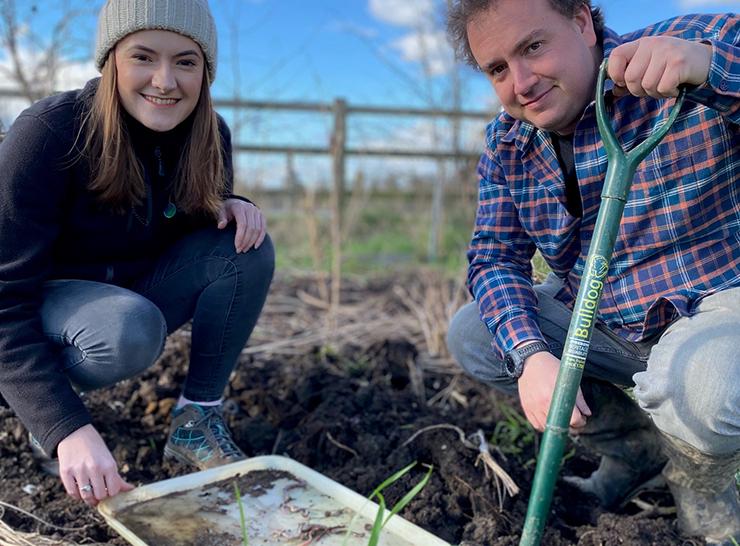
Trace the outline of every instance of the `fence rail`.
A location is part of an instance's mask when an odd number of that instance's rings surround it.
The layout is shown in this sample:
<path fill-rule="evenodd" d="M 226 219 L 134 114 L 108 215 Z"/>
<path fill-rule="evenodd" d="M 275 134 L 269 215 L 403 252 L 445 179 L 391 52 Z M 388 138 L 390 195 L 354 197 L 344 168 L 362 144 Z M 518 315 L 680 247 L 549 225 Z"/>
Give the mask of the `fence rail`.
<path fill-rule="evenodd" d="M 286 102 L 233 99 L 220 98 L 213 101 L 214 107 L 241 110 L 298 111 L 338 116 L 342 119 L 335 119 L 334 127 L 345 126 L 343 142 L 336 142 L 336 134 L 332 134 L 332 143 L 324 146 L 272 145 L 234 143 L 233 150 L 239 153 L 312 155 L 334 155 L 340 151 L 346 156 L 446 159 L 459 160 L 477 158 L 479 153 L 456 149 L 413 149 L 346 147 L 346 117 L 353 115 L 399 116 L 418 117 L 445 118 L 454 120 L 467 119 L 478 120 L 482 122 L 490 120 L 492 114 L 484 111 L 402 107 L 386 107 L 348 104 L 342 99 L 337 99 L 332 103 L 293 101 Z M 24 95 L 15 90 L 0 88 L 0 98 L 8 98 L 25 99 Z M 0 142 L 4 136 L 0 130 Z"/>
<path fill-rule="evenodd" d="M 427 116 L 457 118 L 488 119 L 491 113 L 483 111 L 435 109 L 404 107 L 385 107 L 361 105 L 347 105 L 347 114 L 356 114 L 398 115 L 417 116 Z M 214 106 L 228 108 L 309 111 L 329 113 L 333 112 L 334 105 L 330 103 L 291 101 L 286 102 L 245 100 L 239 99 L 214 99 Z M 2 96 L 2 90 L 0 90 L 0 96 Z"/>
<path fill-rule="evenodd" d="M 244 153 L 277 153 L 303 155 L 333 155 L 341 151 L 344 156 L 365 156 L 411 158 L 452 159 L 469 159 L 478 157 L 479 153 L 467 152 L 459 149 L 455 150 L 445 149 L 403 149 L 356 147 L 348 148 L 346 144 L 346 118 L 351 115 L 403 116 L 416 117 L 428 117 L 454 119 L 476 119 L 483 122 L 491 119 L 491 114 L 483 111 L 473 111 L 396 107 L 381 107 L 361 105 L 350 105 L 342 99 L 337 99 L 332 103 L 306 102 L 283 102 L 216 99 L 213 104 L 217 108 L 282 111 L 299 111 L 335 115 L 334 127 L 343 126 L 345 137 L 342 142 L 337 142 L 336 130 L 332 137 L 332 144 L 327 146 L 298 146 L 235 144 L 233 150 Z"/>
<path fill-rule="evenodd" d="M 228 99 L 217 99 L 213 101 L 216 108 L 244 110 L 299 111 L 333 116 L 333 126 L 330 140 L 326 146 L 313 146 L 259 145 L 233 142 L 233 150 L 238 153 L 272 154 L 299 155 L 330 155 L 332 160 L 332 177 L 331 198 L 332 218 L 331 222 L 332 264 L 331 302 L 334 309 L 339 303 L 342 233 L 344 210 L 346 160 L 348 156 L 364 156 L 410 158 L 425 158 L 437 160 L 453 160 L 458 163 L 479 157 L 479 153 L 466 152 L 459 147 L 459 129 L 461 119 L 479 120 L 482 124 L 491 119 L 492 113 L 481 111 L 450 110 L 431 108 L 387 107 L 348 104 L 344 99 L 338 98 L 330 103 L 308 102 L 283 102 Z M 431 118 L 445 118 L 452 121 L 453 137 L 452 149 L 411 149 L 347 147 L 348 134 L 347 118 L 352 115 L 391 116 L 407 116 Z M 433 219 L 441 216 L 443 180 L 436 180 L 432 205 Z M 0 99 L 15 98 L 25 98 L 17 90 L 0 88 Z M 438 226 L 433 226 L 430 236 L 430 250 L 436 246 Z M 0 126 L 0 143 L 4 136 Z"/>

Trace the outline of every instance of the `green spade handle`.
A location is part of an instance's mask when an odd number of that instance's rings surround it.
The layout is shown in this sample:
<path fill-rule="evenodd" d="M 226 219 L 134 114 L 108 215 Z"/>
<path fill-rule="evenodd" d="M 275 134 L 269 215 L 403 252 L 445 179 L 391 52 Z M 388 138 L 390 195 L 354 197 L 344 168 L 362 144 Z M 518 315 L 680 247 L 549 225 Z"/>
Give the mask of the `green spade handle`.
<path fill-rule="evenodd" d="M 636 167 L 664 137 L 677 117 L 685 98 L 685 89 L 681 91 L 666 122 L 654 131 L 645 141 L 626 153 L 619 143 L 607 117 L 604 101 L 604 83 L 607 73 L 607 61 L 603 60 L 599 71 L 595 97 L 597 122 L 608 158 L 607 172 L 602 192 L 602 199 L 561 359 L 560 367 L 539 454 L 520 546 L 536 546 L 540 544 L 550 507 L 568 433 L 569 423 L 586 360 L 601 297 L 620 223 Z"/>
<path fill-rule="evenodd" d="M 639 164 L 660 142 L 670 129 L 678 115 L 685 97 L 685 89 L 682 88 L 669 116 L 665 123 L 654 130 L 648 138 L 629 152 L 625 153 L 616 136 L 609 120 L 604 102 L 604 83 L 607 72 L 607 58 L 601 64 L 598 76 L 596 90 L 596 113 L 597 123 L 609 162 L 604 186 L 601 198 L 612 197 L 626 202 L 636 168 Z"/>

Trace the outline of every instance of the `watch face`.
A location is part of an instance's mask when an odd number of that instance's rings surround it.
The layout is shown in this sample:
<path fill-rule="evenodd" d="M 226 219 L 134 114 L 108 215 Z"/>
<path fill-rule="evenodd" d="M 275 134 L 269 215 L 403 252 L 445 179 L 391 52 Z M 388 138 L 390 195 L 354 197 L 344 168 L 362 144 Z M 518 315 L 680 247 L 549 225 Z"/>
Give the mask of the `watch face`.
<path fill-rule="evenodd" d="M 513 377 L 518 377 L 519 370 L 520 366 L 517 365 L 518 361 L 518 355 L 515 350 L 507 354 L 504 359 L 504 363 L 505 369 L 508 374 Z"/>

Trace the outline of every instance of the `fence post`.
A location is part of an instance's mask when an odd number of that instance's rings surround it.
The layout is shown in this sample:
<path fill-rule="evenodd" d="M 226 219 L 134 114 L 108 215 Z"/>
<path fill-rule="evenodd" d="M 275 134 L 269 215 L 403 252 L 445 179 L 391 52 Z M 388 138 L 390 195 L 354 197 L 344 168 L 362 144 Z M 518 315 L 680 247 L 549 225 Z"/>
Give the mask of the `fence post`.
<path fill-rule="evenodd" d="M 341 250 L 342 233 L 341 232 L 344 206 L 345 180 L 346 130 L 347 102 L 343 99 L 335 99 L 332 109 L 334 116 L 334 126 L 331 141 L 331 150 L 333 161 L 333 184 L 331 196 L 332 216 L 331 230 L 332 248 L 332 264 L 331 303 L 332 309 L 336 311 L 340 302 Z"/>

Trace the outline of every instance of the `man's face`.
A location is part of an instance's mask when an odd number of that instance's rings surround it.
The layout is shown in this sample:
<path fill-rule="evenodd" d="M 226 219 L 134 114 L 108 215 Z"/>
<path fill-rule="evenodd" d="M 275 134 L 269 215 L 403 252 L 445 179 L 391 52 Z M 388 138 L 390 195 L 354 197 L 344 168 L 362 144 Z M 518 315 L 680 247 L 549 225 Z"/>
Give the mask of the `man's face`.
<path fill-rule="evenodd" d="M 527 121 L 539 128 L 564 134 L 572 132 L 585 107 L 593 98 L 597 61 L 595 57 L 597 41 L 588 7 L 582 6 L 573 18 L 566 17 L 553 9 L 548 0 L 498 0 L 493 7 L 474 16 L 467 28 L 470 48 L 479 66 L 492 84 L 505 111 L 516 119 Z"/>

